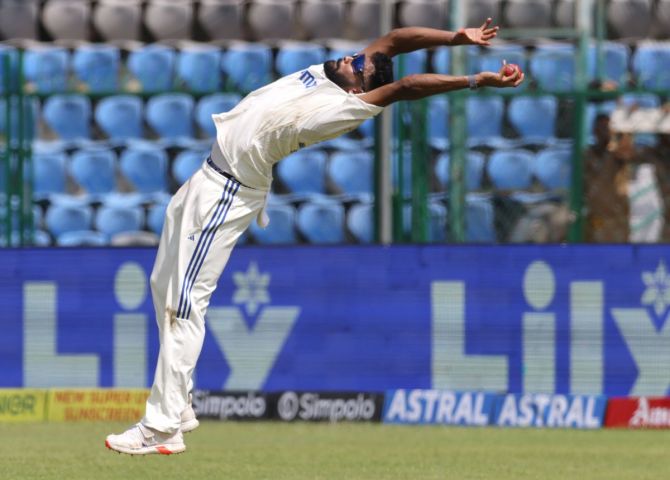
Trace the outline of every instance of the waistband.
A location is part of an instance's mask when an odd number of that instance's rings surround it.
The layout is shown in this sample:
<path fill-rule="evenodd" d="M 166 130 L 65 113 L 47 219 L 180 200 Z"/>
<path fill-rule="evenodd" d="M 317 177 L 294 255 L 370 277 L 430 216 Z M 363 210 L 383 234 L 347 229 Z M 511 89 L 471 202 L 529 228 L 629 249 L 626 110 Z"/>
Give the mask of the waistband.
<path fill-rule="evenodd" d="M 221 175 L 241 185 L 242 185 L 233 175 L 223 170 L 218 166 L 215 164 L 211 157 L 212 156 L 208 156 L 206 160 L 206 163 L 214 170 Z"/>

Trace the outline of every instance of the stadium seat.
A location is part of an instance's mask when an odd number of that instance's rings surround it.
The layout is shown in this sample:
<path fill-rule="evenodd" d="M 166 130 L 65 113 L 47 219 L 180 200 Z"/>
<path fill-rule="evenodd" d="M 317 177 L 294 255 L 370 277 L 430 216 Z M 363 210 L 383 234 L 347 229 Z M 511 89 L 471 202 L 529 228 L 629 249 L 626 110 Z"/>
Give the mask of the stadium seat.
<path fill-rule="evenodd" d="M 38 247 L 47 247 L 51 246 L 52 242 L 51 236 L 45 231 L 41 229 L 35 229 L 33 232 L 32 245 Z"/>
<path fill-rule="evenodd" d="M 64 48 L 46 44 L 25 49 L 23 68 L 25 79 L 30 87 L 41 93 L 47 93 L 62 92 L 67 89 L 68 79 L 68 72 L 70 57 L 69 52 Z"/>
<path fill-rule="evenodd" d="M 446 24 L 447 8 L 446 2 L 435 0 L 406 0 L 399 4 L 398 18 L 400 25 L 405 27 L 416 26 L 426 27 L 438 29 L 443 29 Z"/>
<path fill-rule="evenodd" d="M 97 5 L 93 14 L 93 24 L 97 32 L 104 41 L 136 41 L 140 40 L 140 34 L 142 26 L 142 19 L 141 0 L 98 0 Z"/>
<path fill-rule="evenodd" d="M 447 148 L 449 144 L 449 99 L 445 96 L 435 96 L 428 99 L 428 140 L 430 145 L 434 148 L 439 150 L 443 150 Z"/>
<path fill-rule="evenodd" d="M 494 152 L 489 159 L 487 166 L 487 173 L 495 188 L 503 190 L 507 190 L 526 189 L 530 187 L 532 178 L 532 166 L 535 159 L 534 155 L 529 151 L 521 149 L 515 149 L 513 150 L 499 150 Z"/>
<path fill-rule="evenodd" d="M 193 0 L 150 0 L 148 3 L 144 12 L 144 24 L 155 40 L 189 40 L 192 36 L 193 10 Z"/>
<path fill-rule="evenodd" d="M 91 5 L 90 1 L 75 0 L 48 0 L 43 6 L 41 12 L 42 23 L 49 34 L 55 40 L 75 40 L 84 41 L 89 40 L 90 34 L 89 28 L 91 13 Z"/>
<path fill-rule="evenodd" d="M 516 28 L 536 28 L 549 27 L 551 23 L 552 6 L 551 2 L 544 0 L 507 0 L 504 15 L 505 24 L 509 27 Z"/>
<path fill-rule="evenodd" d="M 261 228 L 254 220 L 250 225 L 249 231 L 256 242 L 260 244 L 285 244 L 296 243 L 297 239 L 295 227 L 296 217 L 296 212 L 293 206 L 286 204 L 270 204 L 265 208 L 271 223 L 265 228 Z"/>
<path fill-rule="evenodd" d="M 574 89 L 575 67 L 576 55 L 574 46 L 567 44 L 549 44 L 537 46 L 530 60 L 530 69 L 533 77 L 538 83 L 541 89 L 551 92 L 566 92 Z"/>
<path fill-rule="evenodd" d="M 428 226 L 428 240 L 431 242 L 445 242 L 447 238 L 447 209 L 445 205 L 438 201 L 429 201 L 428 206 L 429 223 Z"/>
<path fill-rule="evenodd" d="M 222 61 L 222 69 L 231 83 L 230 87 L 238 89 L 244 92 L 249 92 L 263 86 L 270 81 L 272 68 L 272 51 L 267 45 L 256 43 L 249 43 L 237 42 L 230 45 L 227 51 L 224 53 Z"/>
<path fill-rule="evenodd" d="M 176 64 L 177 52 L 172 48 L 164 45 L 156 44 L 151 44 L 134 50 L 129 54 L 127 62 L 127 67 L 136 80 L 140 83 L 141 89 L 146 92 L 157 92 L 171 89 L 173 87 Z"/>
<path fill-rule="evenodd" d="M 175 94 L 161 94 L 151 97 L 147 103 L 146 108 L 146 119 L 148 124 L 161 138 L 171 140 L 177 140 L 182 137 L 193 138 L 193 125 L 194 101 L 192 96 L 184 93 L 177 93 Z"/>
<path fill-rule="evenodd" d="M 17 84 L 16 80 L 18 79 L 18 52 L 16 48 L 8 45 L 0 45 L 0 95 L 4 94 L 7 87 L 11 90 L 16 88 Z M 5 58 L 9 58 L 9 68 L 6 72 Z"/>
<path fill-rule="evenodd" d="M 100 101 L 95 110 L 95 119 L 97 124 L 110 139 L 122 141 L 127 141 L 128 139 L 139 138 L 143 137 L 143 102 L 139 97 L 128 95 L 119 95 L 104 98 Z"/>
<path fill-rule="evenodd" d="M 191 150 L 183 150 L 176 156 L 171 169 L 172 176 L 179 185 L 184 184 L 196 171 L 202 167 L 204 160 L 209 156 L 209 151 Z"/>
<path fill-rule="evenodd" d="M 468 97 L 466 103 L 467 127 L 468 143 L 470 146 L 491 145 L 501 145 L 505 143 L 502 133 L 502 127 L 505 108 L 503 98 L 496 96 L 489 96 L 485 97 Z"/>
<path fill-rule="evenodd" d="M 116 165 L 117 157 L 115 152 L 110 149 L 81 149 L 72 154 L 69 166 L 69 172 L 72 178 L 89 194 L 103 194 L 111 192 L 115 189 L 116 181 Z"/>
<path fill-rule="evenodd" d="M 0 4 L 0 35 L 5 39 L 36 39 L 38 36 L 38 17 L 39 3 L 35 0 L 3 0 Z"/>
<path fill-rule="evenodd" d="M 92 222 L 93 215 L 91 207 L 84 205 L 78 205 L 72 204 L 68 205 L 52 204 L 46 212 L 45 223 L 48 230 L 53 236 L 57 238 L 64 233 L 77 231 L 90 230 Z"/>
<path fill-rule="evenodd" d="M 502 2 L 498 0 L 468 0 L 468 8 L 466 25 L 471 26 L 478 26 L 482 24 L 486 18 L 490 18 L 494 19 L 494 23 L 499 22 L 501 18 L 500 11 L 500 6 Z"/>
<path fill-rule="evenodd" d="M 624 86 L 628 80 L 628 66 L 630 59 L 630 50 L 628 46 L 622 43 L 612 42 L 604 42 L 601 44 L 602 52 L 603 80 L 613 81 L 620 85 Z M 588 74 L 590 80 L 595 80 L 597 76 L 598 64 L 597 49 L 595 44 L 590 44 L 588 54 Z"/>
<path fill-rule="evenodd" d="M 201 28 L 204 30 L 211 41 L 244 38 L 244 0 L 200 0 L 200 7 L 198 11 L 198 22 Z"/>
<path fill-rule="evenodd" d="M 556 26 L 562 28 L 573 28 L 575 25 L 575 5 L 574 0 L 558 0 L 555 7 L 554 15 Z"/>
<path fill-rule="evenodd" d="M 206 44 L 195 44 L 188 47 L 183 47 L 178 58 L 178 78 L 184 83 L 184 87 L 189 91 L 200 92 L 212 92 L 221 89 L 221 74 L 220 70 L 221 56 L 221 50 L 217 47 Z"/>
<path fill-rule="evenodd" d="M 57 134 L 60 139 L 67 141 L 86 139 L 90 139 L 91 134 L 90 129 L 92 114 L 91 102 L 89 98 L 83 95 L 71 94 L 59 94 L 48 97 L 45 101 L 43 107 L 42 117 L 48 127 Z"/>
<path fill-rule="evenodd" d="M 346 7 L 345 0 L 303 0 L 300 11 L 300 23 L 306 32 L 307 37 L 311 39 L 323 39 L 340 37 L 345 29 Z"/>
<path fill-rule="evenodd" d="M 144 221 L 144 215 L 141 209 L 137 207 L 113 207 L 104 205 L 99 208 L 95 218 L 95 226 L 97 230 L 109 237 L 111 237 L 122 232 L 134 232 L 140 230 Z"/>
<path fill-rule="evenodd" d="M 313 149 L 307 150 L 300 150 L 286 157 L 278 163 L 276 172 L 279 180 L 294 193 L 302 194 L 325 193 L 325 181 L 327 154 L 321 150 Z"/>
<path fill-rule="evenodd" d="M 533 173 L 543 186 L 548 189 L 567 189 L 570 187 L 571 175 L 571 166 L 573 153 L 570 149 L 558 148 L 548 148 L 539 153 L 533 164 Z"/>
<path fill-rule="evenodd" d="M 437 47 L 433 53 L 432 60 L 432 65 L 434 73 L 445 74 L 450 74 L 451 70 L 451 51 L 450 47 Z"/>
<path fill-rule="evenodd" d="M 477 152 L 469 151 L 466 158 L 465 175 L 465 182 L 467 190 L 481 190 L 485 159 L 484 155 Z M 449 189 L 450 170 L 450 157 L 448 153 L 444 153 L 439 156 L 435 165 L 435 174 L 443 189 Z"/>
<path fill-rule="evenodd" d="M 651 0 L 609 0 L 607 8 L 607 18 L 610 29 L 615 36 L 627 38 L 631 37 L 640 38 L 647 37 L 650 31 L 652 16 L 652 9 Z"/>
<path fill-rule="evenodd" d="M 640 85 L 645 89 L 666 90 L 670 89 L 670 42 L 642 42 L 638 46 L 633 59 L 633 71 Z"/>
<path fill-rule="evenodd" d="M 249 6 L 247 14 L 247 20 L 253 36 L 257 41 L 263 41 L 285 39 L 289 39 L 294 37 L 296 29 L 295 15 L 296 3 L 294 0 L 253 0 Z"/>
<path fill-rule="evenodd" d="M 120 51 L 116 46 L 105 44 L 90 44 L 79 46 L 74 52 L 72 60 L 72 65 L 74 73 L 78 80 L 83 83 L 87 91 L 96 93 L 103 92 L 113 92 L 118 89 L 120 65 Z"/>
<path fill-rule="evenodd" d="M 288 75 L 296 72 L 315 64 L 322 64 L 326 59 L 326 53 L 325 48 L 315 43 L 297 42 L 282 42 L 278 51 L 275 63 L 276 69 L 280 76 Z"/>
<path fill-rule="evenodd" d="M 56 245 L 60 247 L 70 247 L 93 246 L 106 246 L 108 243 L 107 237 L 103 233 L 90 230 L 77 230 L 75 231 L 69 231 L 57 236 L 56 241 Z"/>
<path fill-rule="evenodd" d="M 145 194 L 151 194 L 165 191 L 167 187 L 167 165 L 168 161 L 166 152 L 162 149 L 150 144 L 138 144 L 124 150 L 120 157 L 120 168 L 121 172 L 135 188 L 139 192 Z"/>
<path fill-rule="evenodd" d="M 32 159 L 33 165 L 33 195 L 35 199 L 43 198 L 53 193 L 64 193 L 66 182 L 66 155 L 63 153 L 54 153 L 50 154 L 34 154 Z"/>
<path fill-rule="evenodd" d="M 465 224 L 466 228 L 466 241 L 476 243 L 491 243 L 496 241 L 496 237 L 494 225 L 494 213 L 492 204 L 489 196 L 480 194 L 467 194 L 466 199 Z"/>
<path fill-rule="evenodd" d="M 241 99 L 241 95 L 234 93 L 218 93 L 205 96 L 200 99 L 196 105 L 194 114 L 196 123 L 200 130 L 205 133 L 208 138 L 214 138 L 216 135 L 216 127 L 212 119 L 212 115 L 229 111 L 237 105 Z"/>
<path fill-rule="evenodd" d="M 347 229 L 352 235 L 358 243 L 372 243 L 374 240 L 374 205 L 371 203 L 357 203 L 352 206 L 347 213 L 346 220 Z"/>
<path fill-rule="evenodd" d="M 322 244 L 328 243 L 329 244 L 344 242 L 344 209 L 340 202 L 324 197 L 303 204 L 299 207 L 297 217 L 297 226 L 302 235 L 306 238 L 309 243 Z"/>
<path fill-rule="evenodd" d="M 635 107 L 649 109 L 659 108 L 661 105 L 660 99 L 657 95 L 649 93 L 630 93 L 622 95 L 619 99 L 619 101 L 624 107 L 629 108 Z"/>
<path fill-rule="evenodd" d="M 670 31 L 670 0 L 657 0 L 656 7 L 654 14 L 654 22 L 656 31 L 662 35 L 662 36 L 667 38 L 667 32 Z"/>
<path fill-rule="evenodd" d="M 380 26 L 381 5 L 380 0 L 353 0 L 350 5 L 347 38 L 354 40 L 365 40 L 377 38 L 381 35 Z"/>
<path fill-rule="evenodd" d="M 167 203 L 156 203 L 149 208 L 147 216 L 147 225 L 150 231 L 160 236 L 162 232 L 163 224 L 164 226 L 165 215 L 167 207 Z"/>
<path fill-rule="evenodd" d="M 427 70 L 427 54 L 426 50 L 418 50 L 407 53 L 398 56 L 394 59 L 395 75 L 397 78 L 408 75 L 421 73 L 425 73 Z"/>
<path fill-rule="evenodd" d="M 519 134 L 521 138 L 522 143 L 531 144 L 543 144 L 550 141 L 554 138 L 555 134 L 558 106 L 557 98 L 550 96 L 541 96 L 539 97 L 517 97 L 512 99 L 508 107 L 508 117 L 512 125 Z"/>
<path fill-rule="evenodd" d="M 372 194 L 374 189 L 374 183 L 373 179 L 374 171 L 374 157 L 371 152 L 363 151 L 356 152 L 337 152 L 333 154 L 327 168 L 328 176 L 341 193 L 349 195 L 368 194 Z"/>

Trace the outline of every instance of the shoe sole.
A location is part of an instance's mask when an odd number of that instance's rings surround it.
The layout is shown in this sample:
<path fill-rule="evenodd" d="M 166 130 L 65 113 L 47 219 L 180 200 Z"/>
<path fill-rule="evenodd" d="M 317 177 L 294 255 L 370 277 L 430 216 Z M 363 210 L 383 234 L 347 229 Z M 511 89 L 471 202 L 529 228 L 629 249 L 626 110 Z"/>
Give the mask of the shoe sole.
<path fill-rule="evenodd" d="M 186 449 L 185 444 L 160 445 L 135 449 L 130 449 L 111 445 L 108 440 L 105 440 L 105 446 L 109 449 L 116 452 L 131 455 L 147 455 L 152 454 L 169 455 L 183 453 Z"/>
<path fill-rule="evenodd" d="M 195 418 L 192 419 L 181 423 L 180 430 L 182 433 L 186 433 L 190 432 L 194 430 L 200 425 L 199 421 Z"/>

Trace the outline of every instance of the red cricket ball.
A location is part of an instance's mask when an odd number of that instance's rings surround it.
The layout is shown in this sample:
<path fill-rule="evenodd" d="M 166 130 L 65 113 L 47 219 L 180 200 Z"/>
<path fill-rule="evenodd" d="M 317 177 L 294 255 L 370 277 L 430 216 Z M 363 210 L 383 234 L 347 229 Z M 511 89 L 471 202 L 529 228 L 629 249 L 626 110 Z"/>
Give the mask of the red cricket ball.
<path fill-rule="evenodd" d="M 515 71 L 518 71 L 520 75 L 522 72 L 519 66 L 515 64 L 506 64 L 503 69 L 503 73 L 505 77 L 508 77 L 514 75 Z"/>

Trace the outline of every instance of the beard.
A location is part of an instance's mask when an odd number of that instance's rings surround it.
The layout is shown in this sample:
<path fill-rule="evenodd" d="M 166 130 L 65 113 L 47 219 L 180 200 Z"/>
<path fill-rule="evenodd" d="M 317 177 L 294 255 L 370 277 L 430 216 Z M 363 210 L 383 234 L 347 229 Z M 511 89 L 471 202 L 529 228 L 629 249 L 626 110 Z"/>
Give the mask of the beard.
<path fill-rule="evenodd" d="M 334 60 L 329 60 L 325 62 L 324 63 L 324 72 L 327 78 L 333 81 L 337 74 L 337 71 L 339 67 L 339 59 L 338 61 Z"/>

